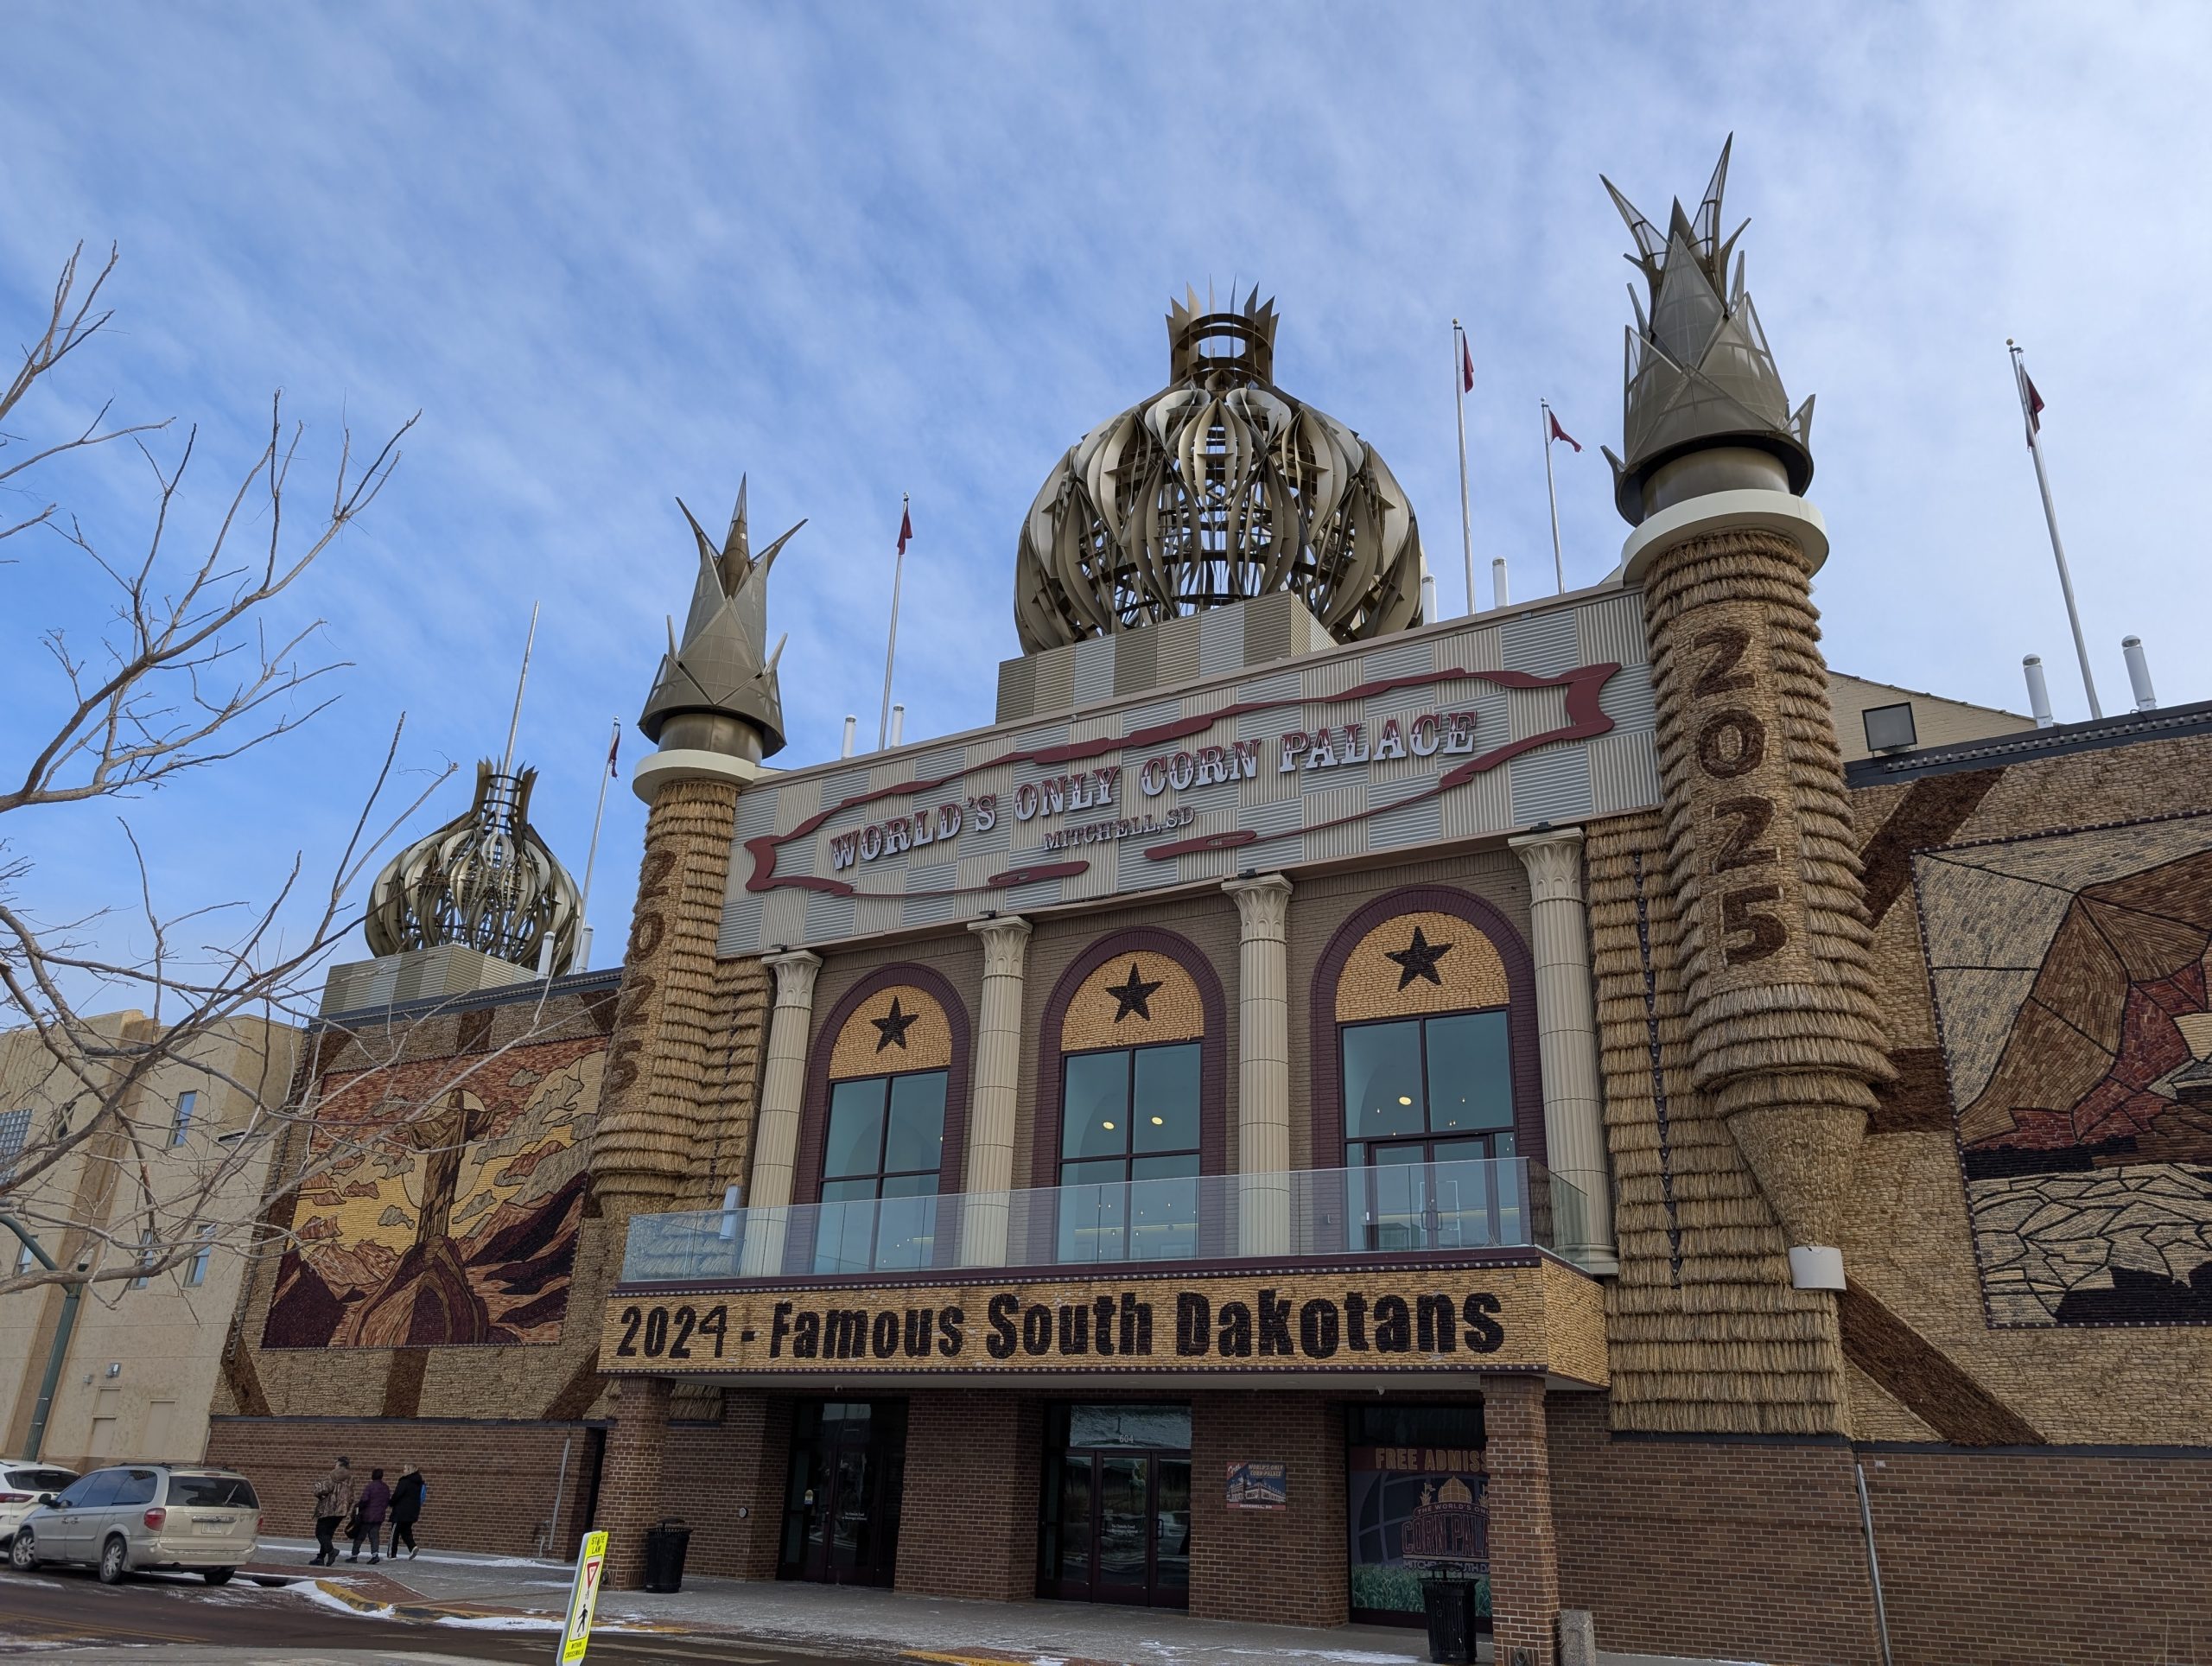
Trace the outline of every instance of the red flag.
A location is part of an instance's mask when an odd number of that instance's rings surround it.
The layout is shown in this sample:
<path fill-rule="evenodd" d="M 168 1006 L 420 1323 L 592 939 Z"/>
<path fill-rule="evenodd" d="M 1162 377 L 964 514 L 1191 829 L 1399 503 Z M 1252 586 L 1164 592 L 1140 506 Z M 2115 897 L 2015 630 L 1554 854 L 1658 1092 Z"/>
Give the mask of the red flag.
<path fill-rule="evenodd" d="M 613 728 L 607 765 L 608 773 L 612 775 L 616 772 L 620 732 L 620 725 Z"/>
<path fill-rule="evenodd" d="M 1463 385 L 1462 391 L 1471 391 L 1474 385 L 1474 369 L 1465 333 L 1461 332 Z"/>
<path fill-rule="evenodd" d="M 2039 433 L 2041 413 L 2045 407 L 2045 403 L 2032 381 L 2023 369 L 2022 378 L 2026 389 L 2028 409 L 2028 444 L 2032 448 L 2036 434 Z"/>
<path fill-rule="evenodd" d="M 897 553 L 902 557 L 913 535 L 909 512 L 902 503 L 902 522 L 898 538 Z"/>
<path fill-rule="evenodd" d="M 1554 414 L 1548 411 L 1549 421 L 1549 438 L 1567 443 L 1578 455 L 1582 448 L 1580 443 L 1564 430 Z"/>

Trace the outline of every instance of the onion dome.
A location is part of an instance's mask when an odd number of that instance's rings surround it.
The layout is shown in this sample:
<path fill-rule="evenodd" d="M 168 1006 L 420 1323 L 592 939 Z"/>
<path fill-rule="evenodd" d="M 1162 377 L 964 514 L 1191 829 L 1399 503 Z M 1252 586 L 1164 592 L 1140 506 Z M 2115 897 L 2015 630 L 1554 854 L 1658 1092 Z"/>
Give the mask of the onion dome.
<path fill-rule="evenodd" d="M 1636 324 L 1627 332 L 1623 458 L 1605 451 L 1614 469 L 1618 508 L 1631 525 L 1683 498 L 1732 487 L 1765 487 L 1802 494 L 1813 475 L 1808 436 L 1814 401 L 1809 396 L 1793 414 L 1750 296 L 1740 255 L 1729 287 L 1728 259 L 1748 220 L 1724 240 L 1718 232 L 1732 135 L 1725 145 L 1694 220 L 1676 199 L 1664 238 L 1613 186 L 1600 177 L 1638 246 L 1630 259 L 1646 277 L 1651 302 L 1649 317 L 1631 285 Z"/>
<path fill-rule="evenodd" d="M 552 973 L 565 972 L 573 959 L 581 919 L 578 888 L 526 817 L 537 771 L 527 767 L 511 774 L 487 760 L 479 763 L 474 798 L 469 811 L 403 849 L 384 868 L 372 886 L 364 927 L 370 951 L 378 957 L 454 944 L 536 970 L 549 936 L 553 944 Z"/>
<path fill-rule="evenodd" d="M 719 550 L 684 505 L 678 503 L 695 536 L 700 568 L 680 645 L 670 621 L 669 645 L 639 723 L 647 738 L 665 747 L 689 747 L 741 754 L 756 761 L 780 750 L 785 743 L 777 664 L 783 645 L 766 651 L 766 582 L 777 554 L 804 522 L 793 525 L 755 559 L 750 552 L 745 480 L 741 480 L 733 518 Z"/>
<path fill-rule="evenodd" d="M 1278 315 L 1254 290 L 1239 311 L 1202 313 L 1194 291 L 1168 313 L 1172 379 L 1165 389 L 1090 431 L 1055 465 L 1020 531 L 1014 615 L 1024 652 L 1034 652 L 1285 590 L 1297 594 L 1339 641 L 1366 639 L 1420 623 L 1421 554 L 1415 518 L 1382 459 L 1350 428 L 1282 391 L 1271 379 Z"/>

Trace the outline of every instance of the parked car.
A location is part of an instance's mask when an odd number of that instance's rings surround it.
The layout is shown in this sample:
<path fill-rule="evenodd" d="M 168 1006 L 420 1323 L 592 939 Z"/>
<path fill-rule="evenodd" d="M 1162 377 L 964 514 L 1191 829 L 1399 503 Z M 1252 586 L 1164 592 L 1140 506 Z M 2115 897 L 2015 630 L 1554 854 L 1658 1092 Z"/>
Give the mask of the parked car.
<path fill-rule="evenodd" d="M 197 1570 L 210 1585 L 222 1585 L 256 1552 L 261 1520 L 258 1498 L 249 1479 L 233 1471 L 149 1463 L 97 1469 L 68 1485 L 52 1502 L 35 1508 L 17 1525 L 10 1548 L 10 1562 L 17 1571 L 32 1571 L 43 1563 L 83 1563 L 95 1566 L 102 1583 L 118 1584 L 134 1570 L 162 1567 Z"/>
<path fill-rule="evenodd" d="M 35 1460 L 22 1459 L 0 1459 L 0 1547 L 10 1543 L 20 1522 L 39 1505 L 42 1495 L 60 1493 L 79 1478 L 76 1471 Z"/>

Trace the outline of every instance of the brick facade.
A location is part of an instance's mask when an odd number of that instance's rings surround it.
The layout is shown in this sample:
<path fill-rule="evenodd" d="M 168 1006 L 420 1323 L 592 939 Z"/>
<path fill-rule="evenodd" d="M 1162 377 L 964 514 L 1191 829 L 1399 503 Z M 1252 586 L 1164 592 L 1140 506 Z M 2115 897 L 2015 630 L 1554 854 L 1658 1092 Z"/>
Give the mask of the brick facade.
<path fill-rule="evenodd" d="M 607 1585 L 619 1591 L 640 1588 L 644 1570 L 644 1534 L 665 1516 L 664 1492 L 671 1384 L 663 1378 L 622 1379 L 616 1394 L 617 1420 L 608 1439 L 602 1478 L 601 1505 L 595 1525 L 609 1531 Z"/>
<path fill-rule="evenodd" d="M 1191 1612 L 1198 1617 L 1260 1623 L 1330 1625 L 1344 1624 L 1349 1610 L 1343 1408 L 1319 1395 L 1266 1392 L 1199 1394 L 1192 1396 L 1192 1466 Z M 1278 1510 L 1230 1510 L 1224 1502 L 1224 1484 L 1230 1465 L 1253 1459 L 1286 1463 L 1290 1507 Z"/>
<path fill-rule="evenodd" d="M 423 1546 L 514 1555 L 538 1555 L 548 1542 L 567 1555 L 588 1527 L 605 1430 L 583 1424 L 527 1423 L 427 1418 L 408 1420 L 218 1416 L 212 1421 L 207 1462 L 239 1469 L 253 1479 L 262 1501 L 265 1536 L 312 1537 L 314 1486 L 340 1453 L 350 1458 L 354 1474 L 364 1482 L 377 1466 L 393 1482 L 410 1463 L 423 1469 L 429 1491 L 416 1536 Z M 547 1536 L 557 1491 L 559 1523 Z"/>
<path fill-rule="evenodd" d="M 1547 1424 L 1548 1398 L 1540 1378 L 1498 1375 L 1484 1378 L 1484 1409 L 1490 1519 L 1490 1565 L 1494 1645 L 1499 1666 L 1553 1666 L 1560 1593 Z"/>
<path fill-rule="evenodd" d="M 1035 1398 L 1007 1394 L 958 1390 L 915 1393 L 908 1397 L 908 1434 L 896 1567 L 897 1589 L 935 1595 L 1010 1601 L 1033 1596 L 1037 1581 L 1039 1510 L 1044 1434 L 1043 1403 Z"/>
<path fill-rule="evenodd" d="M 720 1422 L 670 1425 L 661 1478 L 661 1514 L 683 1522 L 691 1530 L 686 1572 L 764 1580 L 775 1576 L 791 1421 L 790 1399 L 732 1389 L 723 1392 Z"/>

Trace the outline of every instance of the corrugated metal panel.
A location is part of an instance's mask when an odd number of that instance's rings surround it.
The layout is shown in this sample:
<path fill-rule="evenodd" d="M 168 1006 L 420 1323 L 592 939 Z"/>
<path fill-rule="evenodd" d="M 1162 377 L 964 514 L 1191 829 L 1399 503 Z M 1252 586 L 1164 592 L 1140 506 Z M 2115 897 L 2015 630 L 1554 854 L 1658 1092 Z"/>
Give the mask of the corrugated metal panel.
<path fill-rule="evenodd" d="M 961 900 L 950 895 L 933 898 L 910 893 L 941 889 L 949 890 L 957 884 L 957 863 L 947 861 L 909 868 L 906 877 L 906 895 L 901 902 L 900 924 L 905 926 L 940 924 L 951 919 Z"/>
<path fill-rule="evenodd" d="M 734 840 L 741 846 L 745 840 L 771 833 L 774 827 L 777 792 L 773 787 L 755 787 L 744 792 L 739 798 L 734 822 Z"/>
<path fill-rule="evenodd" d="M 1365 654 L 1360 660 L 1361 672 L 1357 681 L 1364 682 L 1391 677 L 1433 671 L 1435 668 L 1435 645 L 1432 640 L 1423 639 L 1402 643 Z"/>
<path fill-rule="evenodd" d="M 1513 825 L 1508 779 L 1505 771 L 1492 770 L 1446 792 L 1441 798 L 1441 823 L 1443 837 L 1457 839 L 1504 830 Z"/>
<path fill-rule="evenodd" d="M 1367 825 L 1363 820 L 1320 830 L 1313 830 L 1318 823 L 1361 813 L 1367 807 L 1367 787 L 1361 782 L 1305 794 L 1305 843 L 1307 860 L 1320 860 L 1357 854 L 1367 849 Z"/>
<path fill-rule="evenodd" d="M 1588 753 L 1583 746 L 1543 749 L 1516 760 L 1508 766 L 1513 823 L 1525 826 L 1545 821 L 1557 823 L 1578 820 L 1592 814 L 1592 789 Z"/>
<path fill-rule="evenodd" d="M 1507 620 L 1500 626 L 1503 668 L 1542 676 L 1558 676 L 1581 664 L 1576 608 L 1564 608 Z"/>
<path fill-rule="evenodd" d="M 1513 740 L 1522 740 L 1567 728 L 1567 692 L 1563 686 L 1546 689 L 1510 690 L 1506 703 L 1510 722 L 1506 731 Z M 1486 748 L 1486 742 L 1478 740 L 1478 746 Z M 1497 731 L 1493 731 L 1491 740 L 1494 741 Z"/>
<path fill-rule="evenodd" d="M 723 911 L 716 951 L 719 957 L 758 954 L 762 950 L 761 935 L 765 899 L 759 894 L 738 892 L 732 894 Z"/>
<path fill-rule="evenodd" d="M 1587 747 L 1592 777 L 1593 814 L 1604 815 L 1655 805 L 1660 802 L 1660 779 L 1654 737 L 1648 733 L 1618 733 L 1597 739 Z"/>
<path fill-rule="evenodd" d="M 1392 808 L 1379 810 L 1369 817 L 1369 849 L 1378 850 L 1395 849 L 1441 837 L 1441 807 L 1440 797 L 1433 795 Z M 1370 787 L 1370 803 L 1382 796 L 1376 789 Z M 1427 792 L 1425 782 L 1416 791 Z"/>
<path fill-rule="evenodd" d="M 1014 887 L 1003 893 L 1006 900 L 1000 906 L 1000 912 L 1018 913 L 1027 910 L 1054 906 L 1063 900 L 1060 881 L 1055 879 Z M 1055 855 L 1052 860 L 1060 859 Z"/>
<path fill-rule="evenodd" d="M 1215 609 L 1198 614 L 1198 676 L 1205 678 L 1233 672 L 1245 664 L 1244 621 L 1241 612 L 1231 609 Z"/>
<path fill-rule="evenodd" d="M 809 892 L 804 906 L 804 941 L 810 944 L 841 938 L 853 935 L 855 905 L 854 897 Z"/>
<path fill-rule="evenodd" d="M 1656 728 L 1656 708 L 1649 664 L 1626 665 L 1609 681 L 1601 695 L 1601 708 L 1622 730 L 1649 731 Z"/>
<path fill-rule="evenodd" d="M 1625 666 L 1648 664 L 1649 654 L 1640 592 L 1629 592 L 1606 600 L 1585 604 L 1576 610 L 1580 647 L 1580 659 L 1583 664 L 1617 663 Z"/>
<path fill-rule="evenodd" d="M 1151 702 L 1118 713 L 1119 734 L 1124 736 L 1178 719 L 1183 715 L 1180 700 L 1170 699 Z"/>
<path fill-rule="evenodd" d="M 1113 849 L 1112 859 L 1117 888 L 1123 891 L 1150 888 L 1174 882 L 1179 877 L 1176 862 L 1150 861 L 1145 856 L 1145 845 L 1137 840 L 1121 841 Z"/>
<path fill-rule="evenodd" d="M 1198 675 L 1201 616 L 1185 616 L 1158 626 L 1157 674 L 1159 685 L 1166 689 L 1190 681 Z"/>
<path fill-rule="evenodd" d="M 1116 639 L 1110 637 L 1091 639 L 1072 645 L 1071 695 L 1077 706 L 1096 704 L 1112 698 L 1115 690 Z"/>

